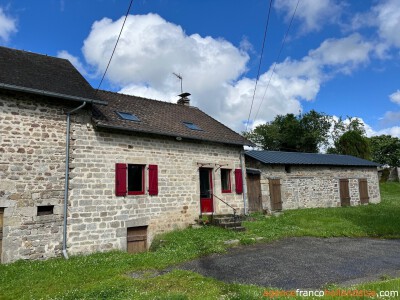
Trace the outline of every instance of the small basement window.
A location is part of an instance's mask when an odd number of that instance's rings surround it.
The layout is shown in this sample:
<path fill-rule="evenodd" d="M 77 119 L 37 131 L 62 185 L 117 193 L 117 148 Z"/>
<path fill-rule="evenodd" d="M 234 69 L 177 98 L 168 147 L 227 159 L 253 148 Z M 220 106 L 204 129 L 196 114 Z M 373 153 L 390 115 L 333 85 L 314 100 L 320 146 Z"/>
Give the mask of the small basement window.
<path fill-rule="evenodd" d="M 54 210 L 54 205 L 48 205 L 46 206 L 37 206 L 37 216 L 48 215 L 52 215 Z"/>
<path fill-rule="evenodd" d="M 228 169 L 221 169 L 221 187 L 222 193 L 231 193 L 231 188 L 230 171 L 232 170 Z"/>
<path fill-rule="evenodd" d="M 142 165 L 128 164 L 128 194 L 131 195 L 135 195 L 144 194 L 145 192 L 144 188 L 145 184 L 144 175 L 145 169 L 145 165 Z"/>
<path fill-rule="evenodd" d="M 197 125 L 193 123 L 189 122 L 183 122 L 184 125 L 188 128 L 192 130 L 202 131 L 202 129 Z"/>
<path fill-rule="evenodd" d="M 122 112 L 116 112 L 119 117 L 125 120 L 132 121 L 140 121 L 140 119 L 135 115 L 130 113 Z"/>

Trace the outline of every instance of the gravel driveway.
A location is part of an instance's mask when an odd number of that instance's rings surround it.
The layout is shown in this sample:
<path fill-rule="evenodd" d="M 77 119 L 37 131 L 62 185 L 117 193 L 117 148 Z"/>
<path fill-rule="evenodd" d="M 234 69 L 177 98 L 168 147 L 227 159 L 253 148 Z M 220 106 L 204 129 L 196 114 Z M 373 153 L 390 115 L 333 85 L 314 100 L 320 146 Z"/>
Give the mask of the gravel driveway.
<path fill-rule="evenodd" d="M 310 288 L 320 288 L 327 284 L 334 283 L 345 285 L 378 279 L 382 276 L 400 276 L 400 240 L 387 240 L 364 238 L 329 238 L 295 237 L 269 243 L 256 244 L 251 246 L 242 246 L 230 249 L 227 254 L 216 254 L 182 264 L 176 268 L 189 270 L 227 282 L 233 282 L 285 289 Z"/>

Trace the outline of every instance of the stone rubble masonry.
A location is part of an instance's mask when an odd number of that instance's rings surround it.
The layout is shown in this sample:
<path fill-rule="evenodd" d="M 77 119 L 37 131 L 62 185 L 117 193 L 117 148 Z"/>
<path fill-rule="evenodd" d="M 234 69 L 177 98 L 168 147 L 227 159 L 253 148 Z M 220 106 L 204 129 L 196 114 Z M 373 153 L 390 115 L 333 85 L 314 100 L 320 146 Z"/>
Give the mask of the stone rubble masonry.
<path fill-rule="evenodd" d="M 213 168 L 213 183 L 215 195 L 223 199 L 243 213 L 243 196 L 235 193 L 233 169 L 240 168 L 240 147 L 213 143 L 181 141 L 170 138 L 160 138 L 137 136 L 131 133 L 114 133 L 94 130 L 88 111 L 85 109 L 72 116 L 70 156 L 70 182 L 67 235 L 67 249 L 70 254 L 87 253 L 117 249 L 125 251 L 127 246 L 127 227 L 148 226 L 148 246 L 156 234 L 184 227 L 194 222 L 200 212 L 198 163 L 207 163 L 206 167 Z M 75 103 L 62 105 L 58 99 L 47 100 L 38 96 L 28 96 L 22 93 L 0 92 L 0 207 L 4 207 L 3 248 L 1 252 L 1 262 L 6 263 L 21 259 L 44 259 L 61 255 L 65 159 L 66 112 L 79 105 Z M 115 196 L 115 163 L 158 164 L 159 194 L 155 196 L 146 195 Z M 221 195 L 220 165 L 231 170 L 232 193 Z M 37 216 L 37 207 L 41 205 L 54 205 L 54 214 Z M 231 213 L 231 209 L 214 199 L 215 213 Z"/>
<path fill-rule="evenodd" d="M 0 207 L 4 207 L 2 262 L 10 262 L 19 259 L 35 259 L 53 257 L 61 254 L 62 242 L 62 208 L 64 185 L 65 135 L 66 130 L 64 109 L 63 105 L 55 105 L 50 101 L 46 101 L 36 96 L 27 96 L 22 94 L 0 92 Z M 37 207 L 41 205 L 54 205 L 54 215 L 37 216 Z"/>
<path fill-rule="evenodd" d="M 336 207 L 341 206 L 339 184 L 339 179 L 349 179 L 350 202 L 351 206 L 360 205 L 359 183 L 359 179 L 367 179 L 369 203 L 378 203 L 381 201 L 380 196 L 378 173 L 376 168 L 362 167 L 321 166 L 312 166 L 290 165 L 290 173 L 286 172 L 284 165 L 266 165 L 246 156 L 246 167 L 261 169 L 261 174 L 260 179 L 263 209 L 267 210 L 271 210 L 271 202 L 269 188 L 269 179 L 280 179 L 281 187 L 282 210 L 293 209 L 324 207 Z"/>
<path fill-rule="evenodd" d="M 94 130 L 89 119 L 82 118 L 74 123 L 72 130 L 71 175 L 70 214 L 68 231 L 69 249 L 70 254 L 116 249 L 127 250 L 127 227 L 148 226 L 148 246 L 156 234 L 182 228 L 194 223 L 200 212 L 199 166 L 213 168 L 213 190 L 215 194 L 243 213 L 243 195 L 234 193 L 234 169 L 240 168 L 240 154 L 242 147 L 210 143 L 179 141 L 172 138 L 160 138 L 137 136 L 131 133 L 120 133 Z M 145 195 L 130 195 L 123 197 L 115 196 L 115 163 L 140 164 L 145 165 Z M 158 165 L 158 178 L 159 194 L 151 197 L 147 191 L 148 169 L 149 164 Z M 220 167 L 231 169 L 232 193 L 221 194 Z M 229 207 L 215 199 L 214 204 L 215 213 L 227 214 L 233 212 Z"/>

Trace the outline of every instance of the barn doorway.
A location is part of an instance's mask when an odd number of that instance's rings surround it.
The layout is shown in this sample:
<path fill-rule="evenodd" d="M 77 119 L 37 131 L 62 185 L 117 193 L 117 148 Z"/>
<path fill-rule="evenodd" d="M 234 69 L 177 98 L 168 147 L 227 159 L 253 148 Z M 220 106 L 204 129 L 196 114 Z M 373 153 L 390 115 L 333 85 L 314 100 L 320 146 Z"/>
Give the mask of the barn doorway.
<path fill-rule="evenodd" d="M 360 200 L 361 204 L 368 204 L 369 202 L 368 188 L 367 179 L 359 179 L 359 186 Z"/>
<path fill-rule="evenodd" d="M 271 200 L 271 210 L 274 211 L 278 211 L 282 210 L 281 188 L 281 186 L 280 179 L 269 179 L 270 198 Z"/>
<path fill-rule="evenodd" d="M 340 194 L 341 206 L 350 206 L 350 201 L 349 184 L 349 180 L 347 179 L 340 179 Z"/>
<path fill-rule="evenodd" d="M 246 178 L 247 187 L 249 208 L 248 208 L 250 212 L 260 212 L 263 210 L 262 203 L 261 187 L 260 178 L 260 173 L 257 169 L 257 171 L 247 170 L 247 180 Z"/>

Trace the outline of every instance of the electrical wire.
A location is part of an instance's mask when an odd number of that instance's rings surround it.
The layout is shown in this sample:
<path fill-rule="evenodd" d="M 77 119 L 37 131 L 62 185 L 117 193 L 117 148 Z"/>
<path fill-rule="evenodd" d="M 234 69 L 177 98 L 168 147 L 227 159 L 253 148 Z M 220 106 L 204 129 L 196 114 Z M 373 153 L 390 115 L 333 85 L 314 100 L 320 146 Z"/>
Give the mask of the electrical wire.
<path fill-rule="evenodd" d="M 266 25 L 265 27 L 263 40 L 261 53 L 258 67 L 258 71 L 256 81 L 252 98 L 252 100 L 248 117 L 246 124 L 246 127 L 245 132 L 247 132 L 248 126 L 250 119 L 251 114 L 254 101 L 257 88 L 258 80 L 259 80 L 260 72 L 262 61 L 265 45 L 266 38 L 269 24 L 270 16 L 271 9 L 273 0 L 270 0 L 270 2 L 268 12 Z"/>
<path fill-rule="evenodd" d="M 113 57 L 117 46 L 121 36 L 123 30 L 128 16 L 132 5 L 133 4 L 133 0 L 130 0 L 130 3 L 127 11 L 120 31 L 116 42 L 110 58 L 104 73 L 100 82 L 95 92 L 95 96 L 99 90 L 102 83 L 105 77 L 108 70 Z"/>
<path fill-rule="evenodd" d="M 298 0 L 296 6 L 294 10 L 288 27 L 283 40 L 277 57 L 274 63 L 273 69 L 270 76 L 264 93 L 254 119 L 256 119 L 260 110 L 262 104 L 266 95 L 268 89 L 270 85 L 271 80 L 274 74 L 277 63 L 277 62 L 279 59 L 283 48 L 286 42 L 287 37 L 293 22 L 300 0 Z"/>

